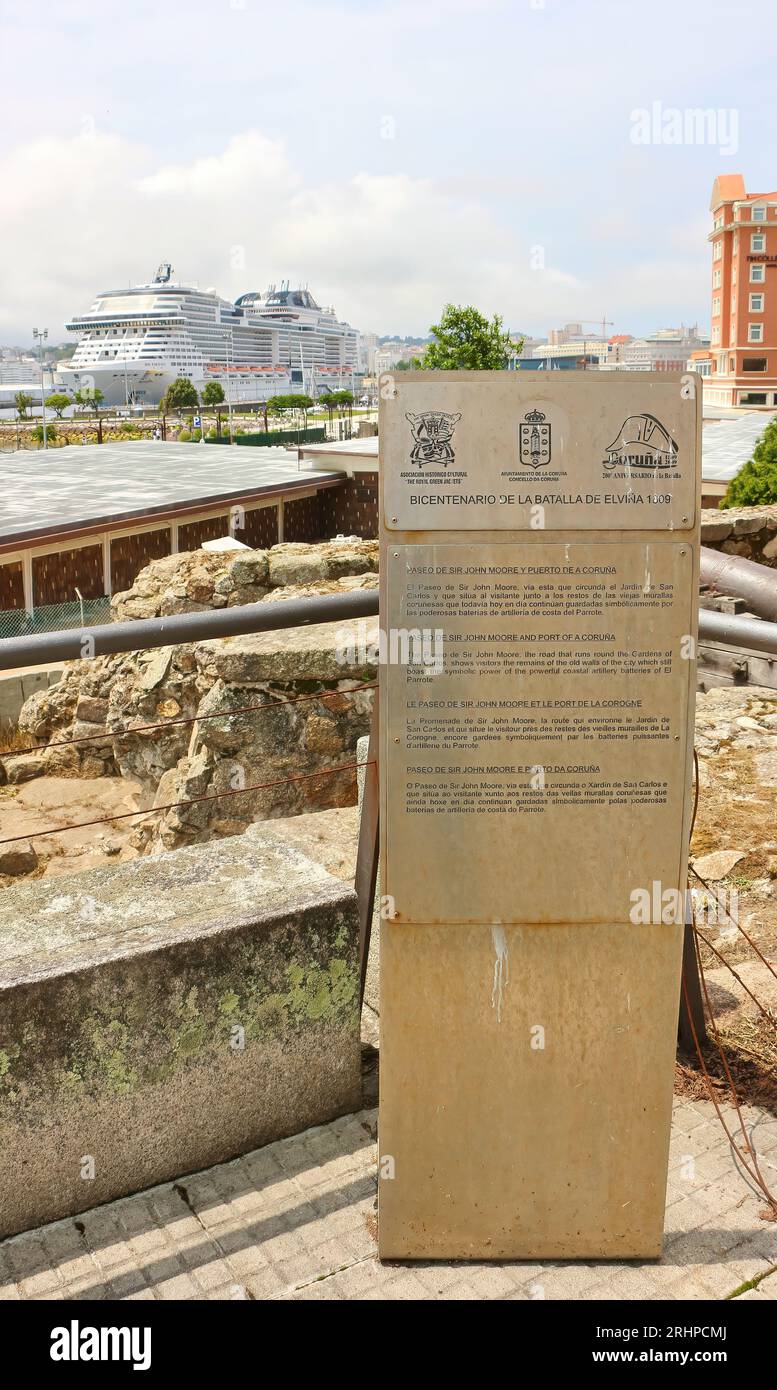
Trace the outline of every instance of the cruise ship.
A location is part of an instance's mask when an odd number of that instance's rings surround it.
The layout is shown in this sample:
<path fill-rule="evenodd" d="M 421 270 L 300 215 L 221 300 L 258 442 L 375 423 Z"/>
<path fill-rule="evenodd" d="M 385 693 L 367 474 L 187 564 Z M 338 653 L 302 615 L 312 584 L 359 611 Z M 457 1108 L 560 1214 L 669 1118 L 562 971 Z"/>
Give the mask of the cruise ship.
<path fill-rule="evenodd" d="M 228 401 L 261 401 L 278 394 L 307 394 L 313 397 L 338 389 L 361 390 L 363 375 L 359 368 L 359 332 L 337 318 L 334 309 L 319 307 L 307 288 L 291 289 L 287 281 L 264 292 L 245 292 L 233 304 L 210 289 L 202 290 L 175 280 L 171 264 L 163 261 L 150 283 L 99 294 L 87 313 L 74 318 L 65 328 L 80 337 L 71 363 L 60 372 L 67 390 L 99 388 L 107 405 L 154 405 L 160 401 L 171 381 L 187 376 L 200 392 L 208 381 L 220 382 Z"/>

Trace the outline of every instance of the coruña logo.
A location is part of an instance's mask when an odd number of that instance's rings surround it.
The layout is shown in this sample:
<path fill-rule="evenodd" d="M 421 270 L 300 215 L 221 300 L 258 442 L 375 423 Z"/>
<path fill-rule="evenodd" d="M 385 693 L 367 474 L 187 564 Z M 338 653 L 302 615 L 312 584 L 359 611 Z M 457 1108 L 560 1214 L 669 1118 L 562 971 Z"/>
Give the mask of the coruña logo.
<path fill-rule="evenodd" d="M 452 442 L 455 426 L 461 417 L 461 413 L 447 413 L 439 411 L 427 411 L 418 414 L 406 413 L 406 418 L 410 423 L 414 441 L 411 453 L 411 461 L 421 466 L 425 464 L 441 464 L 445 466 L 454 461 L 455 457 Z"/>
<path fill-rule="evenodd" d="M 526 413 L 524 420 L 519 426 L 519 451 L 521 464 L 536 469 L 550 462 L 551 454 L 551 427 L 542 411 L 535 409 Z"/>
<path fill-rule="evenodd" d="M 607 457 L 604 462 L 605 469 L 610 470 L 618 467 L 653 470 L 670 468 L 676 464 L 678 447 L 663 424 L 650 413 L 628 416 L 624 422 L 617 436 L 607 448 Z"/>

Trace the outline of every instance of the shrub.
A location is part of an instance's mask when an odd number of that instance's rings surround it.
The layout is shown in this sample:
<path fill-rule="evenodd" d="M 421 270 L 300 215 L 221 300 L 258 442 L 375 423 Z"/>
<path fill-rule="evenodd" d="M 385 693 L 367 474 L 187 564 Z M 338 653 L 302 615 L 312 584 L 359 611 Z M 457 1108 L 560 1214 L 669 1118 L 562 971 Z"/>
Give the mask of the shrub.
<path fill-rule="evenodd" d="M 46 431 L 47 443 L 52 444 L 56 442 L 57 436 L 56 426 L 53 423 L 47 422 Z M 44 440 L 44 432 L 42 423 L 35 426 L 32 432 L 32 436 L 38 443 L 42 445 Z"/>
<path fill-rule="evenodd" d="M 720 506 L 724 508 L 773 503 L 777 502 L 777 420 L 773 420 L 767 426 L 756 444 L 752 457 L 738 472 L 729 484 Z"/>

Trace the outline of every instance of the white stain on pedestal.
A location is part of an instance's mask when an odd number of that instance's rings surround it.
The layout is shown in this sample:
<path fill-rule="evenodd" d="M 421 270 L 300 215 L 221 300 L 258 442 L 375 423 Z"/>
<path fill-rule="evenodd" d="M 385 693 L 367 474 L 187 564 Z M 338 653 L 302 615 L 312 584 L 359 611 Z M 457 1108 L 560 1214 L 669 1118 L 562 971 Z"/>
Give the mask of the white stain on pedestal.
<path fill-rule="evenodd" d="M 504 994 L 509 982 L 509 954 L 504 928 L 495 926 L 490 929 L 495 953 L 492 988 L 491 1003 L 497 1014 L 497 1021 L 501 1023 L 501 1016 Z"/>

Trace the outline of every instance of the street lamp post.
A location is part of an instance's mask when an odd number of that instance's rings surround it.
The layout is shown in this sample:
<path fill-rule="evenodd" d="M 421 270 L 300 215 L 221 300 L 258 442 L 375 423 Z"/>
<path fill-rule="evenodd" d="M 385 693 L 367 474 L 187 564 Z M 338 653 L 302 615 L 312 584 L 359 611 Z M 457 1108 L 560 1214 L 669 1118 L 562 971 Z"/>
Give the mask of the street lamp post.
<path fill-rule="evenodd" d="M 230 329 L 226 329 L 225 336 L 225 351 L 227 371 L 227 397 L 230 439 L 230 444 L 234 444 L 231 390 L 230 363 L 230 355 L 232 359 L 232 365 L 234 368 L 234 347 L 232 333 Z"/>
<path fill-rule="evenodd" d="M 41 398 L 43 430 L 43 444 L 44 450 L 48 448 L 47 439 L 47 432 L 45 408 L 45 394 L 43 360 L 43 344 L 48 336 L 48 329 L 39 330 L 33 327 L 33 338 L 38 342 L 39 350 L 41 374 Z"/>

